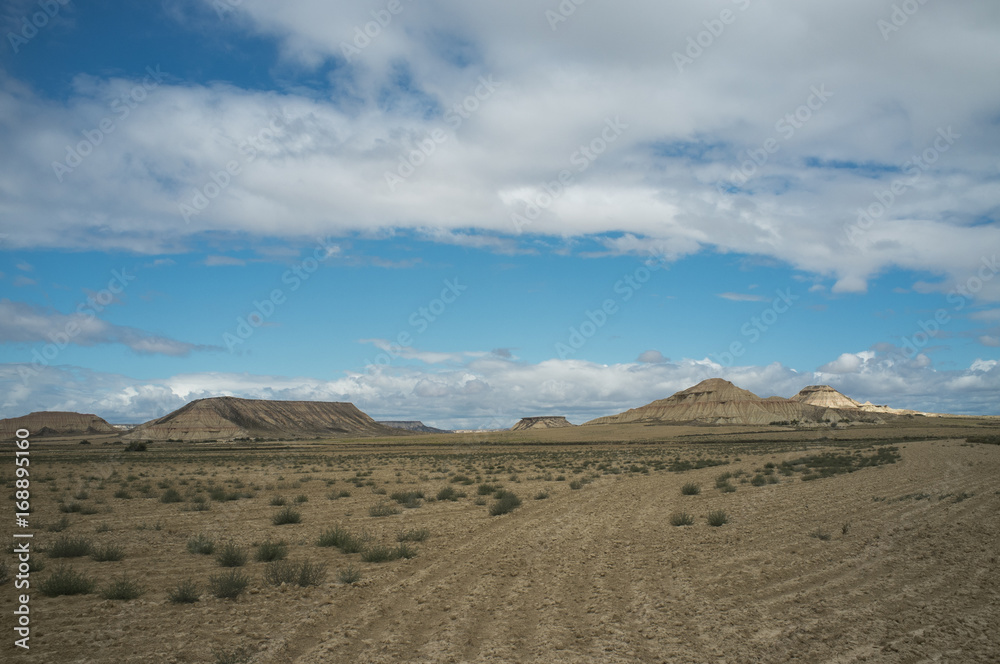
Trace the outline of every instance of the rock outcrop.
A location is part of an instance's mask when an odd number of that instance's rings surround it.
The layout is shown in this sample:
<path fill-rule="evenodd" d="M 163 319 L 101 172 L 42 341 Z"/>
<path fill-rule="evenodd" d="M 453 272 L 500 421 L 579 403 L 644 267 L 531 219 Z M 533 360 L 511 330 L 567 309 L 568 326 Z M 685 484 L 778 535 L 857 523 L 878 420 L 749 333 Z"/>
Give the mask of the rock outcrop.
<path fill-rule="evenodd" d="M 452 431 L 439 429 L 425 425 L 420 421 L 379 421 L 378 424 L 392 428 L 404 430 L 419 433 L 452 433 Z"/>
<path fill-rule="evenodd" d="M 562 416 L 541 416 L 539 417 L 529 417 L 523 418 L 510 429 L 513 431 L 539 429 L 562 428 L 575 426 Z"/>
<path fill-rule="evenodd" d="M 824 422 L 857 421 L 880 422 L 878 415 L 861 411 L 856 406 L 849 410 L 808 403 L 804 400 L 788 399 L 780 397 L 762 398 L 751 392 L 740 388 L 725 380 L 716 378 L 709 379 L 669 397 L 619 414 L 595 419 L 585 424 L 650 423 L 663 422 L 705 424 L 764 425 L 776 422 Z M 820 391 L 820 400 L 828 398 L 825 392 Z"/>
<path fill-rule="evenodd" d="M 0 420 L 0 436 L 5 440 L 12 439 L 18 429 L 27 429 L 32 437 L 53 436 L 102 435 L 116 434 L 117 430 L 103 419 L 95 415 L 72 412 L 50 411 L 39 411 L 20 417 Z"/>
<path fill-rule="evenodd" d="M 243 438 L 272 438 L 289 439 L 325 436 L 348 436 L 399 435 L 406 432 L 379 424 L 352 404 L 343 402 L 281 401 L 244 399 L 232 397 L 216 397 L 194 401 L 169 414 L 136 427 L 122 437 L 127 440 L 185 441 L 229 440 Z"/>
<path fill-rule="evenodd" d="M 791 400 L 811 405 L 827 408 L 860 409 L 861 404 L 827 385 L 815 385 L 803 388 L 801 391 L 791 398 Z"/>

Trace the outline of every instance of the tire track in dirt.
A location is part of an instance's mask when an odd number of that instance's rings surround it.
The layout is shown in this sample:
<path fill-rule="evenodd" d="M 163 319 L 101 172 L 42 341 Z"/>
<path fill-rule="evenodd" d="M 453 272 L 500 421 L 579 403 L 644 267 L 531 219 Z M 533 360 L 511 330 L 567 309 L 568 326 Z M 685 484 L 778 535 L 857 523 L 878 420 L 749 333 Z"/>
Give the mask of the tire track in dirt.
<path fill-rule="evenodd" d="M 680 485 L 689 480 L 708 482 L 719 470 L 608 478 L 544 501 L 532 501 L 510 515 L 475 522 L 468 533 L 381 574 L 343 605 L 329 606 L 257 661 L 266 664 L 329 662 L 764 662 L 811 661 L 845 664 L 857 662 L 990 661 L 1000 646 L 991 629 L 1000 613 L 1000 587 L 995 570 L 1000 530 L 994 480 L 1000 470 L 1000 458 L 993 450 L 938 443 L 907 445 L 900 463 L 829 479 L 741 489 L 727 496 L 714 491 L 692 498 L 680 496 Z M 722 507 L 732 514 L 734 522 L 720 529 L 704 525 L 705 512 Z M 808 536 L 814 527 L 850 521 L 849 534 L 834 531 L 829 542 Z M 670 513 L 682 509 L 696 513 L 696 526 L 677 529 L 669 524 Z M 930 500 L 898 499 L 919 490 L 935 494 Z M 937 496 L 965 491 L 976 494 L 959 502 Z"/>

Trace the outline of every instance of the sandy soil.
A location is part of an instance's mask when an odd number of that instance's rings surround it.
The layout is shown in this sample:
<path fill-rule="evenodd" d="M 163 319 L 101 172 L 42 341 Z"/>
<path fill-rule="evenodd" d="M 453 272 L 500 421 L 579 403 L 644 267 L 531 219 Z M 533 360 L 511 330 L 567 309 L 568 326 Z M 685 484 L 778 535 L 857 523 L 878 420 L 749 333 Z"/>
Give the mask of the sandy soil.
<path fill-rule="evenodd" d="M 448 484 L 445 471 L 463 472 L 468 463 L 427 453 L 371 458 L 354 455 L 331 467 L 285 462 L 261 464 L 246 456 L 215 467 L 219 480 L 233 476 L 260 488 L 256 498 L 214 504 L 204 513 L 150 499 L 115 500 L 112 480 L 100 490 L 92 479 L 87 501 L 114 511 L 89 515 L 71 514 L 66 532 L 126 547 L 121 562 L 67 561 L 98 581 L 127 573 L 145 586 L 146 595 L 131 602 L 103 600 L 98 594 L 50 598 L 32 595 L 34 633 L 30 653 L 13 659 L 9 627 L 2 650 L 5 660 L 68 664 L 78 662 L 216 662 L 218 652 L 247 648 L 250 662 L 265 664 L 365 662 L 880 662 L 1000 662 L 1000 446 L 955 442 L 903 442 L 898 463 L 806 483 L 794 476 L 761 488 L 741 483 L 734 494 L 712 488 L 719 472 L 754 468 L 801 453 L 744 454 L 727 466 L 687 471 L 603 475 L 575 491 L 564 481 L 547 480 L 522 457 L 500 457 L 519 470 L 517 483 L 495 467 L 492 474 L 525 500 L 512 514 L 492 518 L 474 501 L 476 485 L 462 487 L 468 498 L 430 503 L 383 519 L 369 517 L 367 507 L 386 498 L 344 482 L 357 469 L 372 467 L 378 484 L 391 491 L 421 486 L 429 496 Z M 207 593 L 207 578 L 220 570 L 211 558 L 187 553 L 184 542 L 198 532 L 249 546 L 268 537 L 290 543 L 290 559 L 327 562 L 331 573 L 318 588 L 272 587 L 262 582 L 263 563 L 249 562 L 250 590 L 236 601 L 216 599 Z M 335 523 L 368 530 L 388 543 L 401 528 L 426 527 L 432 534 L 413 559 L 376 564 L 314 544 L 321 530 Z M 150 465 L 128 462 L 119 471 L 146 472 L 148 479 L 198 479 L 193 461 L 173 460 Z M 305 495 L 302 524 L 274 527 L 268 497 Z M 182 579 L 193 578 L 204 590 L 200 603 L 171 605 L 166 593 Z M 0 587 L 5 626 L 10 625 L 14 592 L 10 581 Z M 350 564 L 363 571 L 361 583 L 339 583 L 335 572 Z M 727 511 L 732 522 L 717 528 L 708 526 L 705 515 L 718 508 Z M 61 517 L 51 497 L 35 518 L 51 523 Z M 695 515 L 694 526 L 673 527 L 669 517 L 679 510 Z M 640 459 L 643 453 L 624 448 L 606 453 L 621 463 Z M 699 496 L 681 496 L 680 486 L 693 480 L 704 488 Z M 332 501 L 325 494 L 346 487 L 353 496 Z M 60 562 L 46 558 L 43 580 Z M 531 499 L 541 488 L 550 491 L 548 500 Z M 551 473 L 563 472 L 556 454 Z M 60 478 L 60 491 L 76 488 Z"/>

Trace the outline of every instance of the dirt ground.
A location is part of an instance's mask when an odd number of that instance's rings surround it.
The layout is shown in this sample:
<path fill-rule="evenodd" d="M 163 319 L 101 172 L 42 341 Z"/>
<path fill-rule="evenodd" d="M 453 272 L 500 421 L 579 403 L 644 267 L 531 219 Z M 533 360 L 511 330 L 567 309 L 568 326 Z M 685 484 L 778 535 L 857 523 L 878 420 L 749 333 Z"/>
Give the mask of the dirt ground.
<path fill-rule="evenodd" d="M 722 447 L 646 446 L 480 449 L 465 455 L 451 448 L 298 450 L 271 452 L 213 452 L 200 458 L 155 449 L 102 461 L 103 449 L 44 454 L 33 468 L 36 544 L 45 548 L 61 536 L 84 536 L 97 544 L 119 544 L 126 556 L 117 562 L 39 557 L 45 568 L 33 574 L 31 651 L 13 649 L 10 626 L 15 594 L 10 579 L 1 586 L 5 661 L 62 664 L 81 662 L 150 663 L 252 662 L 262 664 L 377 662 L 748 662 L 899 663 L 1000 661 L 1000 446 L 952 440 L 898 442 L 898 462 L 812 481 L 776 473 L 778 483 L 755 486 L 745 480 L 765 465 L 803 456 L 785 443 Z M 374 564 L 316 543 L 321 533 L 336 523 L 393 545 L 400 530 L 426 528 L 430 534 L 412 558 Z M 249 590 L 236 600 L 216 599 L 208 590 L 208 578 L 221 571 L 213 557 L 188 553 L 185 543 L 197 533 L 247 547 Z M 290 560 L 326 563 L 329 573 L 318 587 L 270 586 L 262 579 L 266 563 L 253 561 L 253 545 L 268 539 L 286 541 Z M 430 499 L 448 485 L 468 494 L 456 501 L 429 501 L 387 517 L 372 517 L 367 510 L 395 491 L 420 489 Z M 45 598 L 36 587 L 63 562 L 98 582 L 92 594 Z M 522 498 L 523 505 L 506 515 L 489 517 L 490 495 L 476 505 L 478 481 L 501 484 Z M 144 596 L 130 602 L 101 599 L 100 588 L 124 573 L 142 585 Z M 208 501 L 210 510 L 193 511 L 191 497 L 208 491 L 212 483 L 252 495 L 231 501 Z M 197 604 L 172 604 L 166 596 L 184 579 L 192 579 L 202 593 Z M 282 496 L 303 515 L 301 523 L 275 526 L 273 496 Z M 725 465 L 675 472 L 654 466 L 679 459 L 709 459 Z M 714 485 L 721 472 L 747 471 L 730 494 Z M 359 583 L 341 583 L 337 573 L 350 565 L 362 572 Z M 712 510 L 725 510 L 731 521 L 714 528 L 705 519 Z M 673 527 L 671 517 L 682 510 L 695 518 L 692 526 Z M 166 504 L 156 497 L 172 486 L 185 500 Z M 91 507 L 90 513 L 60 511 L 59 500 Z M 700 495 L 681 495 L 685 483 L 700 484 Z M 59 533 L 48 529 L 65 515 L 68 525 Z M 328 494 L 342 490 L 352 494 L 332 501 Z M 473 484 L 451 481 L 463 473 Z"/>

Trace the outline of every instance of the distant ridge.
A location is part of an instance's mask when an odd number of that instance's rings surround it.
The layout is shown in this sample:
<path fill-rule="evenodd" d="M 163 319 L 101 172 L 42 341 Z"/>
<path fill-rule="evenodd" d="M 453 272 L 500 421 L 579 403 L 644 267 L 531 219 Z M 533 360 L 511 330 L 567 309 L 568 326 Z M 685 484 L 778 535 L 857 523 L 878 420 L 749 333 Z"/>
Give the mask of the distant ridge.
<path fill-rule="evenodd" d="M 14 437 L 18 429 L 27 429 L 32 437 L 51 436 L 96 435 L 114 434 L 118 431 L 106 421 L 96 415 L 73 412 L 55 411 L 37 411 L 24 416 L 0 420 L 0 435 L 5 439 Z"/>
<path fill-rule="evenodd" d="M 169 414 L 141 425 L 123 435 L 125 440 L 183 441 L 230 440 L 240 438 L 295 438 L 354 435 L 358 436 L 399 435 L 405 432 L 378 423 L 351 403 L 340 402 L 283 401 L 245 399 L 233 397 L 215 397 L 194 401 Z"/>
<path fill-rule="evenodd" d="M 405 430 L 417 433 L 452 433 L 452 431 L 435 428 L 425 425 L 420 421 L 378 421 L 378 424 L 392 428 Z"/>
<path fill-rule="evenodd" d="M 518 423 L 511 427 L 511 431 L 515 431 L 537 429 L 564 428 L 574 426 L 563 416 L 540 416 L 538 417 L 530 417 L 522 418 Z"/>
<path fill-rule="evenodd" d="M 636 422 L 643 423 L 666 422 L 709 424 L 766 425 L 775 422 L 831 422 L 850 421 L 883 422 L 879 415 L 861 410 L 856 402 L 826 386 L 814 386 L 801 392 L 794 398 L 771 397 L 764 399 L 723 379 L 713 378 L 676 393 L 670 397 L 619 414 L 593 419 L 585 425 L 610 424 Z M 810 403 L 809 400 L 856 404 L 849 409 Z"/>

